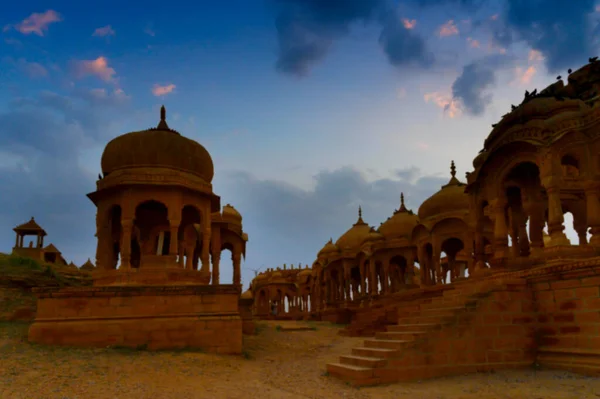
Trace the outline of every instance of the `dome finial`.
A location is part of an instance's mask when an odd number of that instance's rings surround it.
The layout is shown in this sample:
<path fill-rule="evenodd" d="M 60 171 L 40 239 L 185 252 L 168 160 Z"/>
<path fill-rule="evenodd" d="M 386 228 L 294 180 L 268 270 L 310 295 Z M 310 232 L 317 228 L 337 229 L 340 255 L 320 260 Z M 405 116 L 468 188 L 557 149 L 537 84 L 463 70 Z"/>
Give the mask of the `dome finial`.
<path fill-rule="evenodd" d="M 359 218 L 362 218 L 362 209 L 360 205 L 359 204 L 358 212 Z"/>
<path fill-rule="evenodd" d="M 454 178 L 456 174 L 456 169 L 454 160 L 452 160 L 451 163 L 451 168 L 450 166 L 451 172 L 451 176 Z"/>
<path fill-rule="evenodd" d="M 403 192 L 401 192 L 400 201 L 401 202 L 399 212 L 405 212 L 406 210 L 405 204 L 404 201 L 404 196 Z"/>
<path fill-rule="evenodd" d="M 170 130 L 166 122 L 166 110 L 164 105 L 162 105 L 160 111 L 160 121 L 157 127 L 157 129 L 162 130 Z"/>

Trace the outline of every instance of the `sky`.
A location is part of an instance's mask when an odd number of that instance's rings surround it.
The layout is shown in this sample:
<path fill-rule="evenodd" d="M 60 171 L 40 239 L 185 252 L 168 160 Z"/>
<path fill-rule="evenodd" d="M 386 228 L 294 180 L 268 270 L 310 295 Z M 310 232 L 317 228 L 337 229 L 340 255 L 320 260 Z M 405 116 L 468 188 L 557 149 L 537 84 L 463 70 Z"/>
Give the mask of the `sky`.
<path fill-rule="evenodd" d="M 215 163 L 214 191 L 243 214 L 244 230 L 250 235 L 241 277 L 246 287 L 257 270 L 289 264 L 311 265 L 329 237 L 335 240 L 356 222 L 359 204 L 366 222 L 376 227 L 397 209 L 402 191 L 408 207 L 416 212 L 420 204 L 448 181 L 450 161 L 455 160 L 459 178 L 463 181 L 494 122 L 522 100 L 525 90 L 541 89 L 598 54 L 600 7 L 592 0 L 323 0 L 271 0 L 103 2 L 43 1 L 14 2 L 0 14 L 0 252 L 10 252 L 15 240 L 12 228 L 33 216 L 48 233 L 46 241 L 58 247 L 66 259 L 79 265 L 95 255 L 95 207 L 85 194 L 94 191 L 105 143 L 120 134 L 157 126 L 160 106 L 165 104 L 169 126 L 204 145 Z M 221 282 L 232 281 L 231 261 L 225 257 L 221 263 Z"/>

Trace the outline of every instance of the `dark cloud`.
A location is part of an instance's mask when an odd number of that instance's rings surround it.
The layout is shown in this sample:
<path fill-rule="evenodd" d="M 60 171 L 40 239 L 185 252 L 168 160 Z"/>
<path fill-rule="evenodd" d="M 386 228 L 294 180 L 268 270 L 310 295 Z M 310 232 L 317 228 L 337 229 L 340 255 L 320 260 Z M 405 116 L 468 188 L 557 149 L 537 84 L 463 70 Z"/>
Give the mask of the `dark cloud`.
<path fill-rule="evenodd" d="M 0 233 L 1 251 L 9 251 L 13 244 L 12 228 L 34 216 L 49 234 L 48 241 L 53 243 L 62 251 L 67 259 L 82 262 L 88 257 L 95 257 L 94 221 L 95 207 L 84 195 L 94 189 L 96 175 L 81 166 L 82 151 L 105 144 L 114 128 L 110 121 L 123 116 L 128 109 L 121 95 L 101 104 L 92 100 L 100 91 L 87 92 L 83 89 L 74 91 L 67 96 L 50 92 L 42 92 L 37 97 L 16 99 L 10 103 L 7 111 L 0 114 L 0 186 L 2 190 L 0 197 Z"/>
<path fill-rule="evenodd" d="M 379 42 L 387 56 L 389 62 L 393 65 L 398 67 L 411 64 L 426 67 L 430 66 L 434 60 L 433 54 L 426 49 L 426 45 L 424 39 L 404 27 L 403 23 L 400 17 L 393 13 L 385 19 L 383 29 L 379 38 Z"/>
<path fill-rule="evenodd" d="M 232 199 L 232 204 L 243 213 L 244 229 L 249 233 L 248 254 L 248 268 L 271 267 L 286 263 L 310 263 L 315 260 L 316 254 L 330 237 L 335 240 L 356 222 L 358 206 L 362 206 L 364 221 L 376 227 L 399 208 L 400 193 L 404 192 L 408 207 L 416 212 L 421 203 L 447 183 L 450 177 L 423 176 L 420 170 L 414 167 L 394 173 L 400 178 L 386 178 L 373 181 L 367 180 L 363 174 L 353 168 L 344 168 L 333 171 L 321 172 L 314 177 L 315 187 L 311 190 L 304 190 L 283 182 L 257 179 L 245 172 L 231 173 L 219 179 L 219 192 Z M 247 283 L 253 274 L 247 269 L 244 273 L 244 282 Z"/>
<path fill-rule="evenodd" d="M 517 38 L 524 40 L 528 45 L 542 53 L 545 57 L 546 66 L 550 72 L 554 73 L 569 67 L 573 67 L 573 63 L 580 64 L 595 54 L 591 45 L 593 41 L 590 14 L 595 11 L 595 0 L 579 0 L 575 1 L 555 0 L 507 0 L 507 6 L 505 18 L 507 26 L 515 32 Z"/>
<path fill-rule="evenodd" d="M 449 6 L 459 6 L 466 9 L 471 9 L 478 8 L 485 4 L 485 0 L 409 0 L 405 2 L 408 4 L 415 5 L 421 7 L 426 7 Z"/>
<path fill-rule="evenodd" d="M 456 79 L 452 85 L 452 96 L 461 103 L 462 107 L 466 113 L 475 116 L 481 115 L 492 100 L 492 95 L 490 91 L 494 86 L 496 82 L 496 73 L 498 69 L 507 65 L 512 60 L 508 57 L 503 55 L 493 55 L 468 64 L 464 66 L 461 75 Z"/>
<path fill-rule="evenodd" d="M 276 27 L 278 34 L 279 53 L 276 65 L 278 70 L 284 73 L 300 76 L 306 76 L 312 67 L 326 56 L 336 40 L 348 34 L 352 26 L 358 23 L 376 22 L 383 27 L 379 41 L 390 62 L 395 66 L 414 64 L 421 66 L 429 65 L 432 60 L 431 54 L 426 51 L 423 39 L 403 27 L 401 20 L 396 14 L 394 4 L 387 0 L 374 0 L 370 1 L 358 0 L 271 0 L 277 9 Z"/>

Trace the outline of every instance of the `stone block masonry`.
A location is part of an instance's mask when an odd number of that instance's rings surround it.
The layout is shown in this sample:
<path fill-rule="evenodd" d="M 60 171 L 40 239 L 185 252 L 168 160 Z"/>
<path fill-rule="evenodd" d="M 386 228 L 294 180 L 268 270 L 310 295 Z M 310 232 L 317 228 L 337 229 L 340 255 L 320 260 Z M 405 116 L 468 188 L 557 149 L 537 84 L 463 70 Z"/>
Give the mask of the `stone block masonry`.
<path fill-rule="evenodd" d="M 106 347 L 111 346 L 144 347 L 151 350 L 191 348 L 202 349 L 209 353 L 238 354 L 242 352 L 242 321 L 238 309 L 239 287 L 221 285 L 217 286 L 118 287 L 97 287 L 33 290 L 38 297 L 38 310 L 36 318 L 29 331 L 29 340 L 38 344 Z"/>

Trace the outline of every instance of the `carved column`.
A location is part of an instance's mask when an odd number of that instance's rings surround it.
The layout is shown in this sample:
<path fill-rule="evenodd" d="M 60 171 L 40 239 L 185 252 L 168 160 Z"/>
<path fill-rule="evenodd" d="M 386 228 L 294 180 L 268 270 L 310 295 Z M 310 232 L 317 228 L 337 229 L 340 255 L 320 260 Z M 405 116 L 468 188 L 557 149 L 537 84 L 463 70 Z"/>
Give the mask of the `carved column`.
<path fill-rule="evenodd" d="M 530 256 L 537 257 L 541 256 L 544 244 L 543 237 L 545 206 L 539 203 L 539 198 L 532 198 L 531 202 L 527 206 L 526 211 L 529 216 L 529 236 L 531 241 Z"/>
<path fill-rule="evenodd" d="M 504 199 L 496 199 L 493 204 L 493 208 L 495 217 L 494 234 L 494 260 L 501 260 L 507 258 L 508 236 L 508 228 L 506 218 L 506 203 Z"/>
<path fill-rule="evenodd" d="M 591 246 L 600 247 L 600 181 L 595 180 L 593 181 L 589 181 L 584 184 L 586 199 L 586 203 L 587 223 L 590 228 L 591 237 L 589 243 Z"/>
<path fill-rule="evenodd" d="M 131 268 L 130 259 L 131 261 L 131 240 L 133 225 L 133 220 L 129 219 L 124 219 L 121 223 L 122 230 L 121 245 L 121 262 L 120 269 L 126 270 Z"/>
<path fill-rule="evenodd" d="M 372 258 L 369 262 L 369 293 L 372 297 L 373 296 L 378 294 L 378 284 L 376 270 L 376 258 Z"/>
<path fill-rule="evenodd" d="M 180 220 L 170 220 L 170 236 L 169 251 L 169 255 L 176 256 L 178 255 L 179 247 L 178 232 L 179 226 L 181 222 Z"/>
<path fill-rule="evenodd" d="M 389 256 L 384 256 L 382 260 L 382 265 L 381 272 L 382 276 L 381 281 L 381 288 L 382 294 L 389 294 L 390 292 L 390 265 Z"/>
<path fill-rule="evenodd" d="M 232 255 L 233 269 L 233 284 L 236 285 L 241 285 L 241 253 L 237 252 L 238 251 L 233 251 Z"/>
<path fill-rule="evenodd" d="M 548 226 L 549 234 L 551 239 L 549 244 L 550 246 L 571 245 L 564 232 L 564 219 L 560 195 L 560 189 L 558 185 L 553 184 L 549 184 L 546 186 L 546 190 L 548 197 Z"/>
<path fill-rule="evenodd" d="M 212 285 L 219 285 L 220 283 L 220 262 L 221 252 L 219 251 L 213 251 L 212 254 L 212 279 L 211 281 Z"/>
<path fill-rule="evenodd" d="M 210 272 L 210 246 L 211 232 L 210 227 L 204 229 L 202 236 L 202 245 L 200 258 L 202 263 L 201 270 L 203 272 Z"/>

